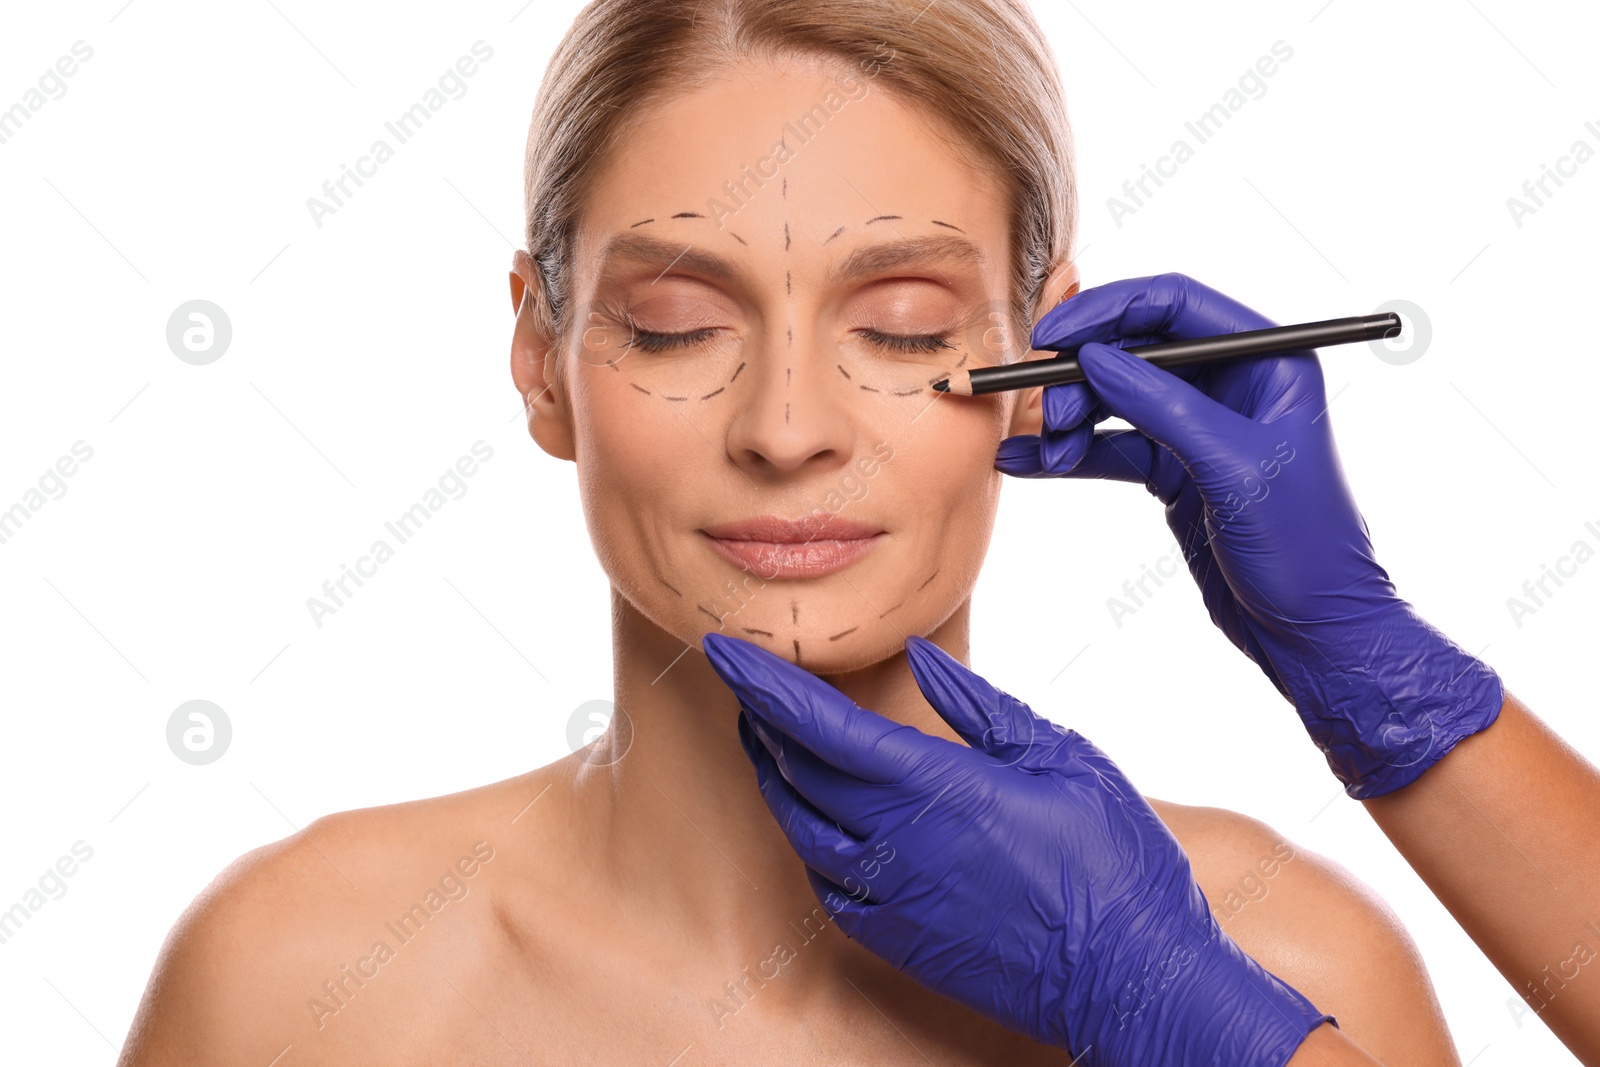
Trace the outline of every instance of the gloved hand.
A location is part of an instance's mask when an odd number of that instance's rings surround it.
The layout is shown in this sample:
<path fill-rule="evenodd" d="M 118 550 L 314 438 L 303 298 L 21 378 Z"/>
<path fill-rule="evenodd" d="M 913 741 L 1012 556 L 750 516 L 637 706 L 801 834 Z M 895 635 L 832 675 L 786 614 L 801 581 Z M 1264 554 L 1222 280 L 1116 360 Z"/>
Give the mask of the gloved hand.
<path fill-rule="evenodd" d="M 844 933 L 925 986 L 1044 1043 L 1071 1050 L 1083 1065 L 1228 1064 L 1238 1067 L 1282 1067 L 1309 1032 L 1330 1018 L 1248 956 L 1219 928 L 1193 878 L 1187 856 L 1147 802 L 1106 756 L 1079 734 L 1059 727 L 971 672 L 930 642 L 913 636 L 905 649 L 918 685 L 933 707 L 972 748 L 926 734 L 861 708 L 822 680 L 755 645 L 713 632 L 702 639 L 707 658 L 741 701 L 740 736 L 766 802 L 805 864 L 811 884 Z"/>
<path fill-rule="evenodd" d="M 1044 434 L 1011 436 L 1001 443 L 995 467 L 1013 476 L 1115 479 L 1141 483 L 1166 505 L 1166 516 L 1214 622 L 1288 698 L 1349 795 L 1361 799 L 1384 795 L 1412 782 L 1464 738 L 1492 724 L 1504 701 L 1500 676 L 1425 621 L 1396 591 L 1375 557 L 1368 529 L 1353 500 L 1333 440 L 1320 362 L 1311 350 L 1164 371 L 1121 348 L 1277 326 L 1244 305 L 1182 274 L 1120 280 L 1082 291 L 1043 316 L 1032 333 L 1033 348 L 1059 350 L 1076 345 L 1088 382 L 1044 388 Z M 1108 413 L 1127 420 L 1134 430 L 1096 431 Z"/>

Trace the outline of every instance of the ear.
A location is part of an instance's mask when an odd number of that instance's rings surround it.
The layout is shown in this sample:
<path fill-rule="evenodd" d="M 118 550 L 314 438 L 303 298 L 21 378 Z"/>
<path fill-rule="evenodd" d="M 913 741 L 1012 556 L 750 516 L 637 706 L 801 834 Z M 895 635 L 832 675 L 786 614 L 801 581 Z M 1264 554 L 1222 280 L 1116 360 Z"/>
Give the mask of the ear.
<path fill-rule="evenodd" d="M 525 250 L 516 250 L 510 274 L 511 297 L 516 316 L 511 352 L 512 377 L 524 406 L 530 434 L 543 450 L 559 459 L 574 460 L 573 423 L 569 401 L 550 384 L 555 362 L 560 357 L 553 338 L 537 324 L 533 300 L 540 283 L 537 271 L 530 255 Z"/>
<path fill-rule="evenodd" d="M 1031 323 L 1035 323 L 1047 312 L 1080 290 L 1080 276 L 1076 261 L 1069 261 L 1057 267 L 1041 290 L 1038 302 L 1032 311 Z M 1043 387 L 1033 387 L 1020 391 L 1014 405 L 1007 436 L 1041 433 L 1043 424 L 1042 401 Z M 1024 356 L 1024 360 L 1053 358 L 1059 354 L 1049 350 L 1032 350 Z"/>

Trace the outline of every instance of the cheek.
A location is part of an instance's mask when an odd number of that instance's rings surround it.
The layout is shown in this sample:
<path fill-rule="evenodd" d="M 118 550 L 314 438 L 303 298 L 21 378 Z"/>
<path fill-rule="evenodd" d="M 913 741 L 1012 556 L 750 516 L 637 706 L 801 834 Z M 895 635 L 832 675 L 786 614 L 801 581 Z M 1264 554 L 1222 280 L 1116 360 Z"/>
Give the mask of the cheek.
<path fill-rule="evenodd" d="M 678 487 L 703 482 L 709 464 L 717 461 L 712 445 L 691 425 L 660 402 L 639 403 L 624 380 L 606 380 L 614 371 L 581 367 L 571 389 L 578 482 L 586 525 L 603 565 L 614 580 L 628 585 L 625 575 L 638 572 L 647 559 L 652 569 L 662 567 L 667 541 L 688 522 L 687 499 Z"/>
<path fill-rule="evenodd" d="M 1010 413 L 1010 404 L 1002 398 L 984 397 L 980 398 L 948 398 L 938 400 L 911 423 L 888 430 L 884 434 L 899 455 L 909 460 L 904 467 L 916 469 L 918 481 L 935 494 L 962 500 L 991 493 L 1000 476 L 992 465 Z"/>
<path fill-rule="evenodd" d="M 966 401 L 942 411 L 931 409 L 914 424 L 883 435 L 895 451 L 884 471 L 894 480 L 894 498 L 904 504 L 916 527 L 915 540 L 903 549 L 918 559 L 943 558 L 959 583 L 974 577 L 992 532 L 1003 476 L 992 466 L 1002 430 L 1000 405 L 986 399 L 978 402 Z"/>
<path fill-rule="evenodd" d="M 713 446 L 696 428 L 659 398 L 637 395 L 626 377 L 608 368 L 581 367 L 571 390 L 580 477 L 594 482 L 602 492 L 636 486 L 657 487 L 704 468 L 715 457 Z"/>

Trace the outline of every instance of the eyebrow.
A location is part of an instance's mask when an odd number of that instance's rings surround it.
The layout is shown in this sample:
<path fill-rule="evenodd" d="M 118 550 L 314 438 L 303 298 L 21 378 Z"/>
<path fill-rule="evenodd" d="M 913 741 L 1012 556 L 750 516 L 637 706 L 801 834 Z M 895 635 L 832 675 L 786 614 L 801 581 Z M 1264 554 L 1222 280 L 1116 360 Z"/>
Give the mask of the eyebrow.
<path fill-rule="evenodd" d="M 838 284 L 902 267 L 933 261 L 965 263 L 983 267 L 988 260 L 980 248 L 966 239 L 948 235 L 926 235 L 857 248 L 842 262 L 831 266 L 828 272 L 829 283 Z M 659 266 L 663 272 L 679 264 L 689 270 L 722 281 L 733 281 L 740 271 L 733 264 L 716 254 L 693 246 L 636 233 L 620 233 L 611 238 L 601 253 L 602 271 L 615 261 L 627 261 Z"/>

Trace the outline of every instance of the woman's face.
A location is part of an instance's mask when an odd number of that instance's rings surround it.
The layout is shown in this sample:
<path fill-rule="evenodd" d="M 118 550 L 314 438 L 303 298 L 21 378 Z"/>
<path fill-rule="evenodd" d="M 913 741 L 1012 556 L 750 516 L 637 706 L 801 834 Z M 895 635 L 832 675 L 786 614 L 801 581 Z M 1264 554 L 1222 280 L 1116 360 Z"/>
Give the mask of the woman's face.
<path fill-rule="evenodd" d="M 557 420 L 563 447 L 575 461 L 590 535 L 610 580 L 642 615 L 689 644 L 714 630 L 755 642 L 821 675 L 859 669 L 901 651 L 905 634 L 929 634 L 969 598 L 989 542 L 1001 478 L 991 464 L 1007 432 L 1033 432 L 1011 423 L 1017 392 L 963 398 L 930 388 L 950 370 L 997 364 L 1022 345 L 1008 324 L 1010 257 L 1007 204 L 998 181 L 964 164 L 911 112 L 874 84 L 873 72 L 791 64 L 743 66 L 709 88 L 672 99 L 635 124 L 587 195 L 574 245 L 571 329 L 556 357 L 565 361 L 565 396 L 536 401 L 534 419 Z"/>

